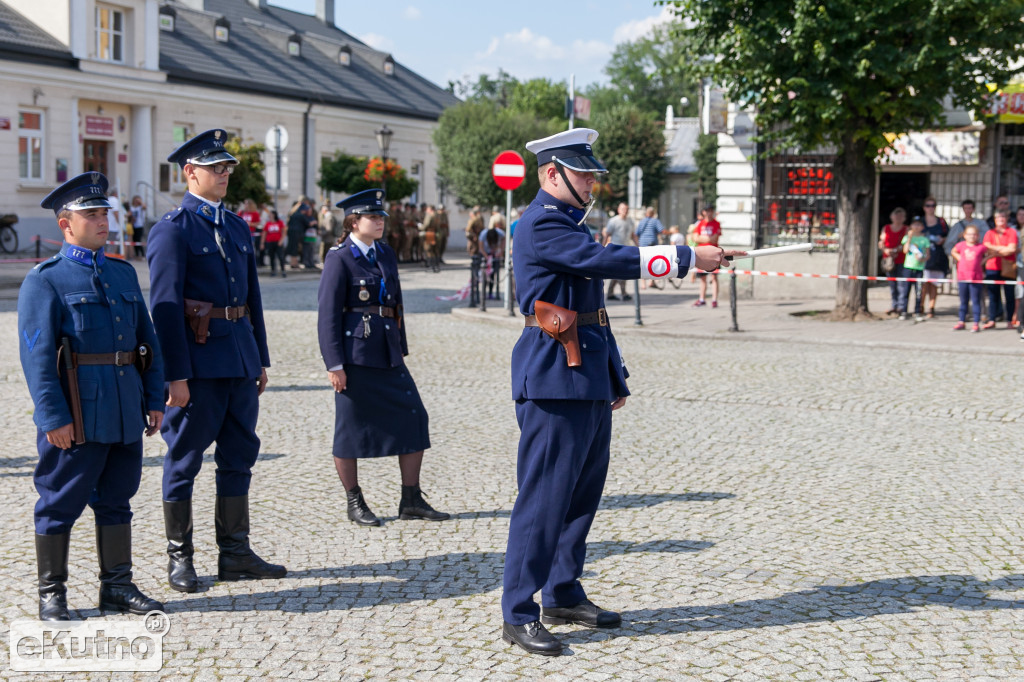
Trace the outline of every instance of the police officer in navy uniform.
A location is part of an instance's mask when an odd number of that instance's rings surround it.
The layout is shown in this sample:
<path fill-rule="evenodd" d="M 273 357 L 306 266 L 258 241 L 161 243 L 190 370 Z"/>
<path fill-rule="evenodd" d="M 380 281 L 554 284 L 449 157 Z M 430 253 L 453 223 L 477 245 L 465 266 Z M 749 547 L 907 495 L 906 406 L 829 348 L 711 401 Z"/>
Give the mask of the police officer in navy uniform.
<path fill-rule="evenodd" d="M 139 488 L 142 468 L 142 434 L 153 435 L 159 430 L 163 416 L 163 375 L 156 337 L 134 268 L 121 260 L 105 258 L 103 249 L 107 237 L 108 181 L 100 172 L 82 173 L 48 194 L 40 206 L 53 209 L 64 238 L 60 253 L 36 266 L 27 276 L 19 292 L 18 317 L 21 362 L 35 407 L 39 461 L 33 476 L 39 496 L 34 515 L 39 589 L 39 617 L 43 620 L 70 620 L 66 597 L 70 530 L 88 504 L 94 510 L 100 574 L 99 609 L 140 614 L 164 609 L 161 603 L 142 594 L 132 581 L 130 500 Z"/>
<path fill-rule="evenodd" d="M 256 433 L 260 396 L 265 389 L 270 361 L 253 245 L 248 224 L 221 203 L 237 160 L 225 150 L 226 132 L 216 129 L 199 134 L 176 149 L 167 160 L 181 166 L 189 188 L 179 208 L 165 215 L 151 230 L 147 252 L 150 268 L 153 321 L 164 351 L 168 411 L 161 431 L 168 447 L 164 462 L 163 489 L 165 528 L 168 539 L 169 583 L 177 591 L 196 592 L 199 582 L 193 563 L 192 486 L 201 466 L 204 452 L 215 441 L 216 485 L 215 531 L 219 551 L 218 576 L 220 580 L 279 578 L 287 573 L 283 566 L 266 563 L 249 547 L 249 494 L 251 471 L 261 446 Z"/>
<path fill-rule="evenodd" d="M 428 417 L 415 384 L 403 360 L 408 351 L 396 254 L 383 239 L 385 213 L 380 190 L 364 190 L 336 204 L 346 212 L 342 230 L 350 235 L 340 244 L 327 252 L 318 294 L 318 334 L 321 351 L 335 395 L 336 414 L 333 450 L 336 471 L 346 491 L 349 520 L 363 526 L 381 526 L 381 521 L 369 508 L 358 485 L 357 466 L 359 459 L 397 455 L 402 481 L 402 491 L 398 511 L 399 519 L 447 520 L 450 515 L 435 510 L 424 498 L 418 483 L 424 450 L 429 448 Z"/>
<path fill-rule="evenodd" d="M 717 246 L 600 246 L 584 223 L 596 175 L 608 172 L 593 154 L 592 145 L 599 134 L 591 129 L 575 129 L 528 143 L 525 147 L 537 156 L 541 189 L 521 216 L 514 235 L 514 271 L 520 308 L 527 322 L 512 355 L 512 386 L 521 433 L 517 466 L 518 496 L 511 516 L 503 580 L 503 639 L 537 655 L 561 655 L 562 645 L 543 624 L 578 624 L 590 627 L 616 627 L 622 622 L 619 614 L 598 607 L 588 599 L 579 579 L 583 572 L 587 535 L 600 501 L 609 461 L 612 411 L 623 406 L 628 395 L 626 371 L 604 310 L 603 279 L 659 279 L 684 276 L 691 267 L 714 271 L 727 253 Z M 571 316 L 575 315 L 576 345 L 559 341 L 541 328 L 540 302 L 557 306 L 563 333 Z M 543 610 L 533 601 L 536 591 L 541 590 Z M 573 353 L 580 364 L 569 366 Z"/>

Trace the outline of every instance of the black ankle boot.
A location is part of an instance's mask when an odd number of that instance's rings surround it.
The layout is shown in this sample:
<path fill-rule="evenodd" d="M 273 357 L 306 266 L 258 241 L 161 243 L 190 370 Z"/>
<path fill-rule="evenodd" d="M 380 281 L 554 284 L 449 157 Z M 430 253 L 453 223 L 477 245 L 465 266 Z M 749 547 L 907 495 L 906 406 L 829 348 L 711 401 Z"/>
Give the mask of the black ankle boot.
<path fill-rule="evenodd" d="M 422 519 L 434 521 L 442 521 L 450 518 L 449 514 L 436 511 L 424 498 L 419 486 L 406 486 L 402 485 L 402 495 L 399 508 L 399 518 L 403 520 L 416 519 Z"/>
<path fill-rule="evenodd" d="M 215 522 L 217 542 L 219 550 L 218 567 L 218 579 L 226 581 L 231 581 L 251 579 L 282 578 L 287 574 L 287 569 L 281 565 L 270 564 L 261 558 L 249 547 L 249 518 L 248 495 L 229 497 L 216 497 Z"/>
<path fill-rule="evenodd" d="M 67 608 L 66 593 L 66 583 L 68 575 L 68 561 L 70 533 L 47 535 L 36 534 L 35 541 L 37 560 L 39 600 L 39 619 L 45 621 L 67 621 L 72 620 Z"/>
<path fill-rule="evenodd" d="M 168 540 L 167 552 L 169 557 L 168 568 L 168 581 L 172 589 L 180 592 L 195 593 L 198 589 L 199 582 L 193 563 L 194 548 L 192 543 L 193 525 L 191 500 L 169 501 L 164 500 L 163 506 L 166 536 Z"/>
<path fill-rule="evenodd" d="M 164 605 L 158 601 L 145 596 L 132 581 L 131 538 L 131 528 L 130 523 L 112 526 L 96 526 L 97 547 L 100 567 L 100 576 L 99 609 L 103 611 L 126 612 L 139 615 L 144 615 L 151 611 L 164 611 Z"/>
<path fill-rule="evenodd" d="M 360 487 L 357 486 L 347 492 L 347 511 L 349 520 L 359 525 L 366 526 L 381 526 L 382 522 L 369 508 L 364 499 Z"/>

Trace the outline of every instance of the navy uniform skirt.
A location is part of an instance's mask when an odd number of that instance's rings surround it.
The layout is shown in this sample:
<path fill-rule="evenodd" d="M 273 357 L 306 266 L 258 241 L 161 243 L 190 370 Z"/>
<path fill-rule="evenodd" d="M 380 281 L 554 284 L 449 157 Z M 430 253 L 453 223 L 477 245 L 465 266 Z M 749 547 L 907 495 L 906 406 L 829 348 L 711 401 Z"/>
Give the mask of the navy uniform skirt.
<path fill-rule="evenodd" d="M 388 369 L 374 368 L 355 365 L 345 365 L 347 382 L 345 391 L 335 394 L 336 413 L 333 455 L 339 458 L 369 458 L 413 453 L 429 448 L 428 416 L 413 379 L 405 365 Z"/>

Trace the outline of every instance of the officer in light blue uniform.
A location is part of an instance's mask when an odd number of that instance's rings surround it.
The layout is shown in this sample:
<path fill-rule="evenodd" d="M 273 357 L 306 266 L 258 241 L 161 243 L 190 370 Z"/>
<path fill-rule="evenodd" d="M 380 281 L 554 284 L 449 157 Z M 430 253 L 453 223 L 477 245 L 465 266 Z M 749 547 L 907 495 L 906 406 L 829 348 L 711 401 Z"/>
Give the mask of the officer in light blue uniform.
<path fill-rule="evenodd" d="M 41 620 L 70 620 L 66 598 L 70 530 L 87 504 L 94 510 L 100 571 L 100 609 L 144 614 L 164 606 L 142 594 L 132 582 L 130 498 L 137 492 L 141 478 L 143 432 L 151 436 L 159 430 L 163 415 L 163 375 L 156 337 L 134 268 L 121 260 L 105 258 L 103 250 L 107 235 L 108 181 L 101 173 L 82 173 L 53 191 L 40 204 L 53 209 L 65 239 L 59 254 L 37 265 L 27 276 L 18 295 L 18 331 L 21 363 L 33 401 L 39 459 L 33 479 L 40 498 L 34 508 L 39 589 L 39 614 Z"/>
<path fill-rule="evenodd" d="M 285 567 L 267 563 L 250 548 L 248 496 L 252 469 L 261 445 L 256 433 L 260 397 L 266 385 L 270 360 L 253 244 L 247 222 L 223 206 L 230 175 L 238 161 L 223 148 L 228 135 L 217 128 L 199 134 L 176 149 L 166 160 L 181 166 L 189 188 L 179 208 L 167 214 L 152 228 L 147 247 L 154 324 L 164 350 L 169 410 L 161 432 L 169 448 L 164 461 L 163 492 L 165 527 L 168 539 L 169 585 L 177 591 L 196 592 L 199 580 L 193 566 L 192 486 L 201 466 L 204 452 L 215 441 L 216 483 L 215 531 L 219 550 L 218 577 L 222 580 L 281 578 L 287 573 Z"/>
<path fill-rule="evenodd" d="M 597 131 L 577 128 L 526 144 L 537 157 L 542 189 L 520 217 L 514 236 L 514 271 L 518 299 L 527 324 L 512 353 L 512 386 L 521 433 L 517 466 L 518 495 L 511 517 L 503 580 L 503 639 L 537 655 L 561 655 L 563 646 L 543 625 L 573 623 L 591 627 L 616 627 L 622 622 L 619 614 L 602 609 L 588 600 L 579 579 L 583 571 L 587 536 L 600 501 L 609 461 L 612 411 L 626 403 L 628 376 L 604 311 L 603 278 L 620 280 L 682 277 L 693 267 L 715 270 L 724 256 L 719 247 L 656 246 L 642 247 L 597 244 L 585 223 L 596 175 L 608 172 L 592 153 Z M 534 312 L 538 300 L 576 312 L 580 366 L 569 366 L 564 346 L 538 328 Z M 543 610 L 533 601 L 536 591 L 542 591 Z"/>
<path fill-rule="evenodd" d="M 414 381 L 403 360 L 408 350 L 396 253 L 383 240 L 384 220 L 383 191 L 374 189 L 356 193 L 336 205 L 345 211 L 343 230 L 349 235 L 341 244 L 327 251 L 318 294 L 318 338 L 330 382 L 335 391 L 336 418 L 333 451 L 336 471 L 346 491 L 348 519 L 361 526 L 378 526 L 382 523 L 367 505 L 358 482 L 358 459 L 397 456 L 402 479 L 402 494 L 398 509 L 399 519 L 447 520 L 449 515 L 434 509 L 423 497 L 419 478 L 424 451 L 430 447 L 427 414 Z"/>

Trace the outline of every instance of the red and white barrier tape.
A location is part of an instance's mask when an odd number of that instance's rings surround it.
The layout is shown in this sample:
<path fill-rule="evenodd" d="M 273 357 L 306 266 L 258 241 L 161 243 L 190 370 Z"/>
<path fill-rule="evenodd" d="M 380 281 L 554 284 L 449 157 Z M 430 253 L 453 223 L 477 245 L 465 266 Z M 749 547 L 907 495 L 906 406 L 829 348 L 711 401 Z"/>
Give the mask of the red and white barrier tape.
<path fill-rule="evenodd" d="M 878 282 L 911 282 L 934 283 L 977 283 L 1003 285 L 1009 285 L 1024 283 L 1022 280 L 958 280 L 950 278 L 921 278 L 878 276 L 865 276 L 830 274 L 778 272 L 770 271 L 736 270 L 720 269 L 709 274 L 728 274 L 734 272 L 738 275 L 744 275 L 817 279 L 855 280 Z M 699 275 L 703 271 L 698 271 Z"/>

